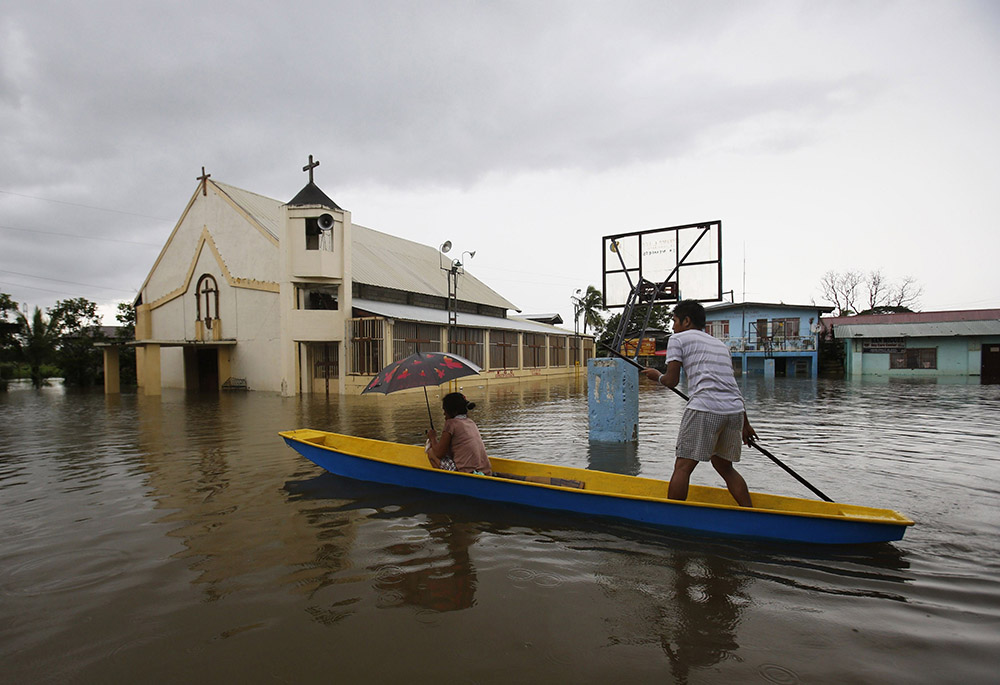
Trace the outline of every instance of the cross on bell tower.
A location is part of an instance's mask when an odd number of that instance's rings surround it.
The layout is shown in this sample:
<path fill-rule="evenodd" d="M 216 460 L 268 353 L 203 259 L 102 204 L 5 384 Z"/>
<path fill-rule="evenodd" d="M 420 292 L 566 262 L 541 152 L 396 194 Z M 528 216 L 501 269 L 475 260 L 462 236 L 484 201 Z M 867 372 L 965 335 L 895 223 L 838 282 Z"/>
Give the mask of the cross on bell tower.
<path fill-rule="evenodd" d="M 313 161 L 313 155 L 309 154 L 309 163 L 302 168 L 303 172 L 308 171 L 309 175 L 309 184 L 313 183 L 313 169 L 321 164 L 319 161 Z"/>

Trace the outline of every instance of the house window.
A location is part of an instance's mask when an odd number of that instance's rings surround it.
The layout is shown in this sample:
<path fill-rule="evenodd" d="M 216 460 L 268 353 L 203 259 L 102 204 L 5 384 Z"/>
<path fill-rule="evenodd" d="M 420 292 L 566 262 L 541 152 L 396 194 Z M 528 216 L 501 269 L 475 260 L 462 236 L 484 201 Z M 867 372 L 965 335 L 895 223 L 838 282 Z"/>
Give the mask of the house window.
<path fill-rule="evenodd" d="M 519 339 L 517 331 L 499 330 L 490 330 L 490 369 L 518 369 L 518 347 Z"/>
<path fill-rule="evenodd" d="M 566 366 L 567 356 L 567 338 L 563 336 L 550 336 L 549 343 L 549 365 L 552 367 L 561 367 Z"/>
<path fill-rule="evenodd" d="M 483 368 L 485 334 L 482 329 L 464 328 L 454 328 L 454 340 L 450 341 L 449 351 L 465 358 Z"/>
<path fill-rule="evenodd" d="M 772 329 L 773 337 L 777 339 L 786 339 L 799 337 L 800 325 L 800 318 L 785 318 L 783 319 L 774 319 L 772 322 Z"/>
<path fill-rule="evenodd" d="M 335 285 L 326 285 L 305 284 L 296 286 L 296 308 L 306 310 L 338 310 L 339 288 Z"/>
<path fill-rule="evenodd" d="M 712 321 L 706 322 L 705 332 L 720 340 L 726 340 L 729 336 L 729 320 L 723 321 Z"/>
<path fill-rule="evenodd" d="M 378 373 L 384 365 L 382 361 L 384 338 L 384 320 L 379 318 L 362 318 L 350 320 L 349 324 L 351 343 L 351 372 L 357 374 L 370 375 Z"/>
<path fill-rule="evenodd" d="M 412 322 L 397 321 L 393 328 L 393 360 L 398 361 L 412 354 L 420 352 L 434 352 L 441 351 L 441 327 L 434 325 Z"/>
<path fill-rule="evenodd" d="M 524 368 L 531 368 L 544 367 L 546 364 L 545 360 L 546 338 L 545 334 L 537 334 L 523 333 L 522 338 L 522 359 Z"/>
<path fill-rule="evenodd" d="M 583 356 L 582 365 L 586 365 L 589 359 L 594 358 L 594 340 L 590 338 L 585 338 L 582 345 L 583 349 Z"/>
<path fill-rule="evenodd" d="M 890 353 L 890 369 L 937 369 L 937 348 L 911 348 L 898 352 L 894 352 Z"/>

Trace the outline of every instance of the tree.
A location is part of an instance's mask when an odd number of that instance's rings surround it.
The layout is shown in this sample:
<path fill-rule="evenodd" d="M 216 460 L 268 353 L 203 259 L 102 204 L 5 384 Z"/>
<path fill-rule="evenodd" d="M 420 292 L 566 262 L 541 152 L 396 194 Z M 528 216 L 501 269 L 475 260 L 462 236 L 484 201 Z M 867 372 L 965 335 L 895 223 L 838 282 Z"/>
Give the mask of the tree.
<path fill-rule="evenodd" d="M 41 387 L 44 382 L 42 366 L 53 361 L 57 336 L 57 330 L 50 325 L 50 321 L 45 318 L 39 308 L 35 307 L 31 321 L 22 313 L 18 313 L 20 329 L 17 335 L 19 352 L 19 358 L 29 366 L 31 382 L 35 388 Z"/>
<path fill-rule="evenodd" d="M 874 269 L 866 275 L 856 270 L 842 272 L 828 271 L 822 276 L 820 284 L 824 299 L 834 304 L 836 317 L 855 314 L 862 310 L 866 313 L 874 313 L 882 311 L 909 311 L 918 305 L 923 289 L 913 277 L 906 276 L 897 285 L 886 278 L 880 269 Z"/>
<path fill-rule="evenodd" d="M 55 331 L 55 358 L 62 370 L 65 384 L 89 386 L 100 378 L 102 370 L 102 354 L 95 344 L 106 339 L 101 330 L 101 319 L 95 303 L 83 298 L 58 301 L 54 307 L 48 310 L 50 327 Z"/>
<path fill-rule="evenodd" d="M 656 305 L 651 312 L 647 328 L 651 329 L 670 330 L 672 308 L 666 305 Z M 609 317 L 598 341 L 599 345 L 611 346 L 621 321 L 622 312 L 618 312 Z M 632 315 L 625 332 L 637 332 L 642 329 L 647 311 L 646 306 L 638 306 L 633 309 Z"/>
<path fill-rule="evenodd" d="M 0 292 L 0 390 L 5 389 L 7 379 L 12 375 L 10 371 L 18 356 L 18 347 L 16 334 L 20 329 L 20 324 L 17 317 L 18 313 L 18 303 L 12 300 L 8 294 Z"/>
<path fill-rule="evenodd" d="M 603 295 L 595 286 L 589 285 L 584 295 L 579 298 L 573 298 L 574 304 L 574 314 L 575 322 L 579 320 L 582 315 L 583 322 L 583 332 L 585 335 L 589 324 L 596 332 L 600 332 L 605 323 L 599 312 L 603 311 L 607 311 L 603 305 Z"/>
<path fill-rule="evenodd" d="M 136 385 L 136 355 L 134 346 L 128 346 L 124 344 L 134 340 L 136 316 L 135 308 L 130 303 L 122 302 L 117 305 L 116 319 L 119 325 L 115 341 L 122 346 L 119 356 L 120 374 L 120 382 L 124 385 Z"/>

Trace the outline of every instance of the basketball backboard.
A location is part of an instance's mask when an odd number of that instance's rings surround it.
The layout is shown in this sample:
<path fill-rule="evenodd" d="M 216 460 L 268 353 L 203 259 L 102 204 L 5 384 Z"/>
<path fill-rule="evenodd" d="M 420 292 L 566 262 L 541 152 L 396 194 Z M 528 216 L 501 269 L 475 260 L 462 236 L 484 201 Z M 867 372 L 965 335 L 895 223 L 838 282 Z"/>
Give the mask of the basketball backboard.
<path fill-rule="evenodd" d="M 722 236 L 721 221 L 707 222 L 618 234 L 603 237 L 603 285 L 604 305 L 609 308 L 624 308 L 635 290 L 635 303 L 672 304 L 684 299 L 706 302 L 720 301 L 722 297 Z"/>

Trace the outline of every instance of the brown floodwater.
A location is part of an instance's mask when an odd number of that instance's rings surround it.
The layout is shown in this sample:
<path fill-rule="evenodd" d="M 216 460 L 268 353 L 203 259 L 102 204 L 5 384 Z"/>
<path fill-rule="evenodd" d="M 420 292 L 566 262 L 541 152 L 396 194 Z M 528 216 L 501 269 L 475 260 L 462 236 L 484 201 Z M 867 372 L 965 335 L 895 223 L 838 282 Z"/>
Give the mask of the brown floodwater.
<path fill-rule="evenodd" d="M 423 395 L 284 398 L 264 393 L 200 395 L 167 390 L 160 398 L 13 385 L 0 400 L 0 681 L 13 683 L 200 682 L 544 683 L 565 682 L 797 683 L 996 682 L 1000 659 L 1000 387 L 967 384 L 744 379 L 748 410 L 765 446 L 835 500 L 895 509 L 918 521 L 898 543 L 833 549 L 712 539 L 342 479 L 325 473 L 284 445 L 276 432 L 305 426 L 409 443 L 420 442 L 428 420 Z M 567 380 L 492 387 L 464 383 L 464 392 L 480 405 L 473 413 L 492 455 L 668 478 L 682 402 L 646 383 L 640 390 L 640 441 L 634 445 L 589 444 L 585 383 Z M 740 468 L 752 489 L 811 498 L 809 492 L 761 454 L 746 451 Z M 719 485 L 711 467 L 697 469 L 693 482 Z"/>

